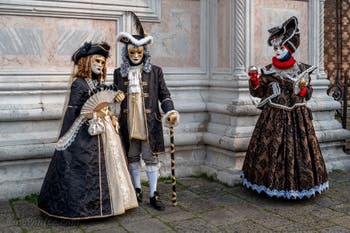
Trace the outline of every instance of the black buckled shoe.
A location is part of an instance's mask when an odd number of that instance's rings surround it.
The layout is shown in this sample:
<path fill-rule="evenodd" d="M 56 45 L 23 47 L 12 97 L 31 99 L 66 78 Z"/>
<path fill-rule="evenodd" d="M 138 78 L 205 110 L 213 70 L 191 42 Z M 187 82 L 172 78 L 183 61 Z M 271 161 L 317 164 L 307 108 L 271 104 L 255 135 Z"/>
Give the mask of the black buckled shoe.
<path fill-rule="evenodd" d="M 150 198 L 150 205 L 157 210 L 163 211 L 164 209 L 165 211 L 165 205 L 158 199 L 160 198 L 158 192 L 154 192 L 154 196 Z"/>
<path fill-rule="evenodd" d="M 135 190 L 138 203 L 142 204 L 140 203 L 142 203 L 143 195 L 142 190 L 140 188 L 136 188 Z"/>

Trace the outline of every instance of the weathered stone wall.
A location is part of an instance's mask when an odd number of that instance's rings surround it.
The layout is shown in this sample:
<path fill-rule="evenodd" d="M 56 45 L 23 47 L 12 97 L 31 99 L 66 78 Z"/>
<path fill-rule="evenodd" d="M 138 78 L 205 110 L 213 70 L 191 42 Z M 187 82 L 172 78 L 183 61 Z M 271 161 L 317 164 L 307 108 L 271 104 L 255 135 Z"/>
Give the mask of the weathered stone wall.
<path fill-rule="evenodd" d="M 325 94 L 328 84 L 323 66 L 323 0 L 299 1 L 261 0 L 178 0 L 129 0 L 115 1 L 107 0 L 79 1 L 22 1 L 4 0 L 0 5 L 0 189 L 0 199 L 32 193 L 39 190 L 54 148 L 62 115 L 62 108 L 71 71 L 70 57 L 74 50 L 86 40 L 98 41 L 105 40 L 112 45 L 112 55 L 108 62 L 108 79 L 112 81 L 112 72 L 120 63 L 120 45 L 113 40 L 119 31 L 130 30 L 132 23 L 130 17 L 124 14 L 125 10 L 134 10 L 140 17 L 148 33 L 153 35 L 155 43 L 151 46 L 153 63 L 163 67 L 166 81 L 171 92 L 177 109 L 181 115 L 181 123 L 175 130 L 177 176 L 185 176 L 206 173 L 230 185 L 239 181 L 239 174 L 252 131 L 259 113 L 249 93 L 246 72 L 247 67 L 252 64 L 262 66 L 270 62 L 271 52 L 266 43 L 268 28 L 275 26 L 292 15 L 298 16 L 302 33 L 302 43 L 296 56 L 300 60 L 319 67 L 313 78 L 314 99 L 309 103 L 315 113 L 314 124 L 329 168 L 342 168 L 349 164 L 348 157 L 341 150 L 344 138 L 350 136 L 334 118 L 334 111 L 340 105 Z M 170 174 L 169 154 L 162 157 L 161 175 L 166 176 Z M 165 141 L 169 143 L 169 131 L 165 129 Z"/>
<path fill-rule="evenodd" d="M 245 72 L 248 66 L 253 65 L 260 67 L 271 63 L 272 49 L 267 44 L 268 35 L 267 30 L 272 27 L 277 26 L 293 15 L 298 17 L 301 34 L 301 44 L 295 55 L 297 60 L 319 67 L 312 76 L 312 84 L 314 88 L 313 99 L 307 104 L 314 112 L 314 126 L 329 170 L 336 168 L 346 168 L 350 167 L 349 156 L 342 151 L 345 138 L 349 137 L 349 132 L 343 129 L 334 116 L 335 109 L 339 109 L 340 104 L 325 94 L 329 84 L 324 68 L 324 42 L 323 38 L 324 2 L 316 0 L 306 1 L 257 0 L 251 1 L 238 0 L 229 2 L 217 0 L 210 2 L 210 56 L 210 73 L 208 99 L 206 103 L 209 117 L 207 130 L 204 134 L 204 142 L 206 146 L 206 158 L 202 167 L 202 171 L 223 181 L 231 184 L 237 181 L 247 147 L 259 113 L 254 104 L 255 100 L 249 95 L 247 77 Z M 231 62 L 227 65 L 218 65 L 223 57 Z M 230 38 L 229 44 L 223 42 L 221 38 Z M 227 58 L 226 50 L 231 50 L 230 59 Z"/>

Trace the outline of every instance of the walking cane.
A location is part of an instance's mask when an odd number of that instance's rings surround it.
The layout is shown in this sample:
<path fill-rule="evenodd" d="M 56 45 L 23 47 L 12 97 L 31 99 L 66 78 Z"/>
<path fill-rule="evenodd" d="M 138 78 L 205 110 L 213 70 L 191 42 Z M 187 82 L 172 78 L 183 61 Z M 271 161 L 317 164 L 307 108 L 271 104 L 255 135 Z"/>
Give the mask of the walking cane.
<path fill-rule="evenodd" d="M 171 167 L 172 188 L 172 205 L 175 207 L 177 204 L 176 187 L 175 167 L 175 159 L 174 155 L 175 151 L 174 136 L 174 127 L 172 126 L 170 126 L 170 143 Z"/>

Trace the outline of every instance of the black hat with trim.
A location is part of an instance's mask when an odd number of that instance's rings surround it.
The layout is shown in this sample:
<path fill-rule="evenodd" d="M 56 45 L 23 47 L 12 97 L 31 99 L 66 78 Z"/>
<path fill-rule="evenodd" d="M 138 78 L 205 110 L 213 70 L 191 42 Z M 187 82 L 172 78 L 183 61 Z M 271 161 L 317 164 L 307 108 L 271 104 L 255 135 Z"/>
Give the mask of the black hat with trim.
<path fill-rule="evenodd" d="M 268 44 L 271 46 L 280 46 L 284 45 L 288 47 L 289 51 L 290 50 L 293 54 L 299 46 L 300 44 L 300 32 L 298 26 L 298 22 L 297 17 L 293 16 L 286 21 L 281 25 L 270 29 L 267 31 L 271 34 L 270 35 L 268 39 Z"/>
<path fill-rule="evenodd" d="M 84 45 L 79 48 L 72 56 L 72 61 L 76 64 L 78 64 L 78 62 L 82 57 L 86 57 L 90 55 L 100 55 L 106 58 L 110 57 L 109 56 L 109 52 L 110 46 L 105 42 L 96 43 L 92 44 L 91 42 L 85 42 Z"/>
<path fill-rule="evenodd" d="M 116 36 L 116 40 L 119 42 L 126 44 L 132 44 L 136 46 L 142 46 L 150 44 L 154 43 L 153 42 L 153 37 L 148 35 L 144 30 L 141 23 L 139 19 L 134 12 L 129 11 L 128 13 L 130 13 L 133 19 L 135 28 L 137 34 L 133 34 L 126 32 L 121 32 Z"/>

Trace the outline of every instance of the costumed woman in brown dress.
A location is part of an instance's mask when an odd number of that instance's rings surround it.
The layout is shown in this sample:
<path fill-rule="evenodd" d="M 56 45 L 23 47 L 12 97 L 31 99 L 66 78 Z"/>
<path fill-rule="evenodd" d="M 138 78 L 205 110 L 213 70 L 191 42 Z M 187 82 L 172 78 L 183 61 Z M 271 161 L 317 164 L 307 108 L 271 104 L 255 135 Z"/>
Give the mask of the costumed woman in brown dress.
<path fill-rule="evenodd" d="M 109 105 L 114 102 L 121 102 L 124 98 L 124 94 L 120 91 L 116 91 L 116 87 L 103 85 L 106 75 L 106 61 L 110 48 L 108 44 L 103 42 L 95 44 L 86 43 L 74 53 L 72 59 L 77 67 L 70 89 L 69 100 L 67 105 L 59 139 L 40 192 L 38 206 L 43 213 L 53 217 L 76 220 L 83 219 L 107 217 L 122 214 L 128 209 L 138 206 L 135 193 L 125 160 L 125 156 L 119 135 L 119 126 L 117 118 L 109 109 Z"/>
<path fill-rule="evenodd" d="M 306 101 L 311 98 L 312 90 L 310 74 L 316 67 L 298 62 L 292 56 L 300 43 L 300 34 L 296 17 L 291 17 L 280 26 L 269 29 L 268 45 L 273 46 L 275 55 L 272 59 L 272 64 L 268 65 L 261 69 L 260 78 L 255 67 L 249 70 L 249 88 L 252 96 L 261 98 L 258 108 L 262 110 L 261 114 L 256 124 L 246 155 L 242 173 L 243 185 L 259 193 L 264 192 L 269 196 L 290 199 L 298 199 L 309 198 L 328 189 L 327 172 L 313 125 L 311 112 L 306 105 Z"/>

